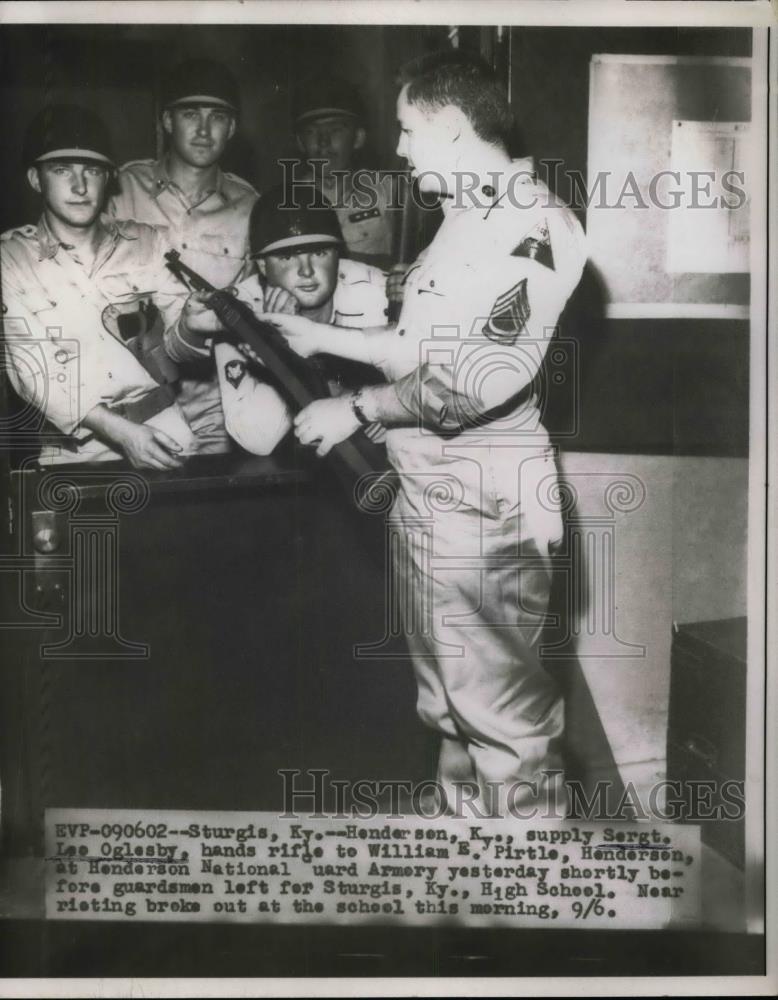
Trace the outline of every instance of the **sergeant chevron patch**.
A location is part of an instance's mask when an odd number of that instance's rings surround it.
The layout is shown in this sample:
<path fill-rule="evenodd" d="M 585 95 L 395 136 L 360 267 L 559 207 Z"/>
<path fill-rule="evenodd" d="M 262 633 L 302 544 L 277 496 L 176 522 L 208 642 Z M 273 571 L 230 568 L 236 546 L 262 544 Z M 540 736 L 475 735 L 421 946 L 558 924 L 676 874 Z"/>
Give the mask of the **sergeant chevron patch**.
<path fill-rule="evenodd" d="M 489 318 L 482 331 L 486 337 L 493 341 L 505 344 L 514 344 L 524 327 L 531 314 L 527 292 L 527 281 L 525 277 L 495 301 Z"/>
<path fill-rule="evenodd" d="M 530 258 L 552 270 L 555 269 L 554 259 L 547 220 L 540 222 L 527 234 L 523 238 L 512 252 L 512 256 Z"/>

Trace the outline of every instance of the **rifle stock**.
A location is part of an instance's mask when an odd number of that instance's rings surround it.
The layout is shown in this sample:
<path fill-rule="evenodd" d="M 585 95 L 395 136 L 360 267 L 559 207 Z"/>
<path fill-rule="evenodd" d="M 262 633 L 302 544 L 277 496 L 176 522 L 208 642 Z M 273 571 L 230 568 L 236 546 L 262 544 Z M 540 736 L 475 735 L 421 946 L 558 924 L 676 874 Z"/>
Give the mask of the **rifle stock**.
<path fill-rule="evenodd" d="M 165 254 L 167 266 L 176 277 L 193 290 L 211 294 L 207 304 L 221 320 L 226 336 L 250 361 L 263 366 L 271 375 L 278 390 L 295 414 L 317 399 L 331 398 L 327 384 L 315 368 L 291 349 L 280 332 L 270 324 L 257 318 L 250 307 L 225 290 L 217 289 L 180 260 L 179 254 L 173 250 Z M 390 469 L 383 451 L 368 438 L 361 428 L 352 435 L 332 448 L 327 457 L 342 484 L 358 506 L 366 490 L 373 488 L 379 477 Z"/>
<path fill-rule="evenodd" d="M 411 235 L 416 219 L 414 212 L 414 203 L 412 195 L 412 184 L 410 171 L 406 171 L 401 175 L 403 182 L 398 190 L 402 197 L 402 205 L 400 211 L 399 226 L 396 217 L 393 231 L 392 248 L 392 256 L 394 264 L 402 264 L 407 268 L 410 262 L 416 255 L 412 250 L 412 242 Z M 390 301 L 387 310 L 387 318 L 390 323 L 396 323 L 399 319 L 402 307 L 402 302 Z"/>

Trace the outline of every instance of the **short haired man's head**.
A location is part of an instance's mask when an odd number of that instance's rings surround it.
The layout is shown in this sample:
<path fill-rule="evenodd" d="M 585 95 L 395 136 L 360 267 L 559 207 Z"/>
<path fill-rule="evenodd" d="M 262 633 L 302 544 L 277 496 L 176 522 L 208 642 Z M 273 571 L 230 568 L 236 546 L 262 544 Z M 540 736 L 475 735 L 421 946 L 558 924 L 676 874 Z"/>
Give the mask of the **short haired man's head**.
<path fill-rule="evenodd" d="M 47 106 L 30 123 L 23 145 L 23 157 L 30 186 L 42 196 L 46 214 L 73 228 L 89 228 L 95 222 L 103 208 L 108 184 L 114 169 L 114 160 L 110 136 L 104 123 L 92 110 L 75 105 L 62 104 Z"/>
<path fill-rule="evenodd" d="M 337 282 L 339 257 L 343 239 L 336 213 L 327 200 L 311 186 L 296 185 L 292 190 L 280 186 L 265 193 L 254 205 L 249 220 L 250 255 L 257 260 L 258 269 L 268 284 L 283 288 L 296 298 L 303 310 L 317 309 L 326 303 L 334 293 Z"/>
<path fill-rule="evenodd" d="M 364 110 L 356 88 L 340 78 L 316 76 L 304 81 L 295 92 L 293 113 L 298 147 L 308 160 L 324 161 L 317 167 L 326 175 L 335 170 L 347 170 L 351 169 L 354 153 L 365 145 L 366 133 L 363 125 Z"/>
<path fill-rule="evenodd" d="M 489 147 L 506 157 L 506 143 L 512 124 L 510 107 L 491 70 L 479 57 L 456 51 L 429 55 L 408 64 L 400 73 L 401 88 L 397 102 L 397 116 L 401 131 L 396 154 L 406 159 L 421 188 L 439 195 L 449 193 L 456 183 L 456 175 L 472 169 L 475 161 L 483 158 L 484 150 Z"/>
<path fill-rule="evenodd" d="M 434 112 L 449 106 L 457 107 L 464 113 L 477 136 L 485 142 L 504 147 L 513 126 L 512 112 L 506 96 L 492 70 L 481 57 L 459 50 L 427 54 L 407 63 L 400 70 L 399 78 L 407 103 L 426 112 Z"/>
<path fill-rule="evenodd" d="M 164 130 L 169 137 L 171 153 L 181 162 L 190 166 L 206 169 L 218 163 L 235 131 L 239 105 L 238 88 L 230 72 L 218 63 L 205 59 L 192 59 L 179 64 L 168 77 L 164 85 L 162 122 Z"/>

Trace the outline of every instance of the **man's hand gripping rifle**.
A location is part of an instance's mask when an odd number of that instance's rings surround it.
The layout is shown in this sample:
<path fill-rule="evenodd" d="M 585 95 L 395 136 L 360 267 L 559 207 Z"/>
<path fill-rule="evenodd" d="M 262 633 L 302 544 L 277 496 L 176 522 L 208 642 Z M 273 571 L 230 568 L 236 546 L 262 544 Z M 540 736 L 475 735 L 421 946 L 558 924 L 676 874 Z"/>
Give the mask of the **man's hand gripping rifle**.
<path fill-rule="evenodd" d="M 275 386 L 293 412 L 297 413 L 315 400 L 330 397 L 327 383 L 314 366 L 294 352 L 277 329 L 256 317 L 250 307 L 225 290 L 217 289 L 182 261 L 177 251 L 171 249 L 165 256 L 169 270 L 190 290 L 208 294 L 207 306 L 216 313 L 224 329 L 223 336 L 237 347 L 251 362 L 264 368 L 263 376 L 269 373 Z M 376 481 L 376 473 L 386 473 L 387 463 L 383 451 L 366 437 L 360 428 L 349 438 L 332 448 L 328 455 L 341 481 L 351 492 L 357 503 L 366 489 L 372 489 Z M 360 483 L 365 475 L 370 479 Z"/>

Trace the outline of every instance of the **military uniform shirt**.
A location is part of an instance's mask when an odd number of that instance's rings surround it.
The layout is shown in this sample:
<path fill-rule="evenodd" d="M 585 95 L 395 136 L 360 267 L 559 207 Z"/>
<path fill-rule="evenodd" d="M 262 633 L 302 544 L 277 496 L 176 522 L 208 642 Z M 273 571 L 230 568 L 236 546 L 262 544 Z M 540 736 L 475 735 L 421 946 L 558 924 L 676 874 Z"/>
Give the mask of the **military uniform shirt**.
<path fill-rule="evenodd" d="M 220 289 L 239 280 L 247 274 L 248 234 L 248 217 L 258 194 L 250 184 L 235 175 L 217 170 L 215 188 L 207 192 L 198 204 L 190 205 L 176 184 L 169 178 L 164 160 L 140 160 L 127 163 L 117 172 L 120 191 L 109 203 L 109 213 L 120 219 L 132 219 L 158 227 L 171 248 L 177 249 L 185 262 L 212 284 Z"/>
<path fill-rule="evenodd" d="M 457 443 L 472 445 L 478 440 L 492 447 L 484 464 L 508 504 L 518 503 L 514 467 L 504 447 L 509 440 L 523 447 L 546 438 L 531 381 L 540 365 L 566 301 L 580 280 L 586 258 L 585 235 L 573 213 L 527 173 L 523 161 L 518 161 L 515 175 L 504 178 L 505 190 L 480 196 L 480 204 L 446 208 L 444 220 L 431 244 L 406 273 L 403 309 L 381 368 L 388 379 L 397 383 L 398 394 L 409 410 L 409 426 L 389 429 L 386 447 L 393 465 L 410 476 L 440 465 L 463 482 L 467 504 L 479 507 L 481 484 L 472 461 L 454 458 Z M 480 377 L 488 378 L 489 366 L 511 368 L 521 376 L 526 371 L 528 387 L 511 410 L 494 423 L 462 429 L 457 425 L 460 415 L 479 416 L 475 400 Z M 419 427 L 419 410 L 425 427 Z"/>
<path fill-rule="evenodd" d="M 0 237 L 3 323 L 9 378 L 16 392 L 39 410 L 60 433 L 61 447 L 44 447 L 41 462 L 102 460 L 122 457 L 81 426 L 81 421 L 95 406 L 134 402 L 158 387 L 157 383 L 123 342 L 117 318 L 122 311 L 146 308 L 150 301 L 159 309 L 166 327 L 166 340 L 171 336 L 187 293 L 161 265 L 164 248 L 158 233 L 148 226 L 104 218 L 105 235 L 89 274 L 72 248 L 56 240 L 43 217 L 38 224 L 11 229 Z M 182 444 L 191 442 L 189 430 L 176 406 L 178 435 Z"/>
<path fill-rule="evenodd" d="M 140 160 L 125 164 L 118 172 L 120 193 L 111 200 L 108 210 L 117 218 L 138 220 L 157 227 L 165 238 L 168 249 L 177 249 L 183 261 L 216 287 L 222 288 L 233 284 L 250 274 L 251 264 L 248 260 L 248 223 L 251 210 L 258 194 L 250 184 L 235 175 L 217 170 L 214 189 L 206 192 L 197 204 L 191 205 L 169 175 L 164 158 L 158 161 Z M 229 445 L 220 408 L 218 387 L 211 362 L 206 360 L 190 371 L 182 370 L 179 400 L 197 437 L 199 453 L 216 453 L 228 450 Z"/>
<path fill-rule="evenodd" d="M 370 171 L 358 171 L 350 177 L 350 184 L 338 184 L 330 191 L 322 189 L 325 196 L 332 202 L 343 234 L 348 256 L 354 259 L 380 266 L 388 266 L 391 260 L 393 229 L 398 212 L 394 208 L 393 179 L 391 175 Z"/>
<path fill-rule="evenodd" d="M 256 454 L 269 454 L 291 428 L 291 416 L 286 404 L 274 388 L 257 376 L 239 350 L 231 344 L 222 341 L 215 344 L 214 351 L 225 419 L 228 432 L 243 448 Z M 386 275 L 373 266 L 350 260 L 340 260 L 337 283 L 333 294 L 331 323 L 336 326 L 359 328 L 378 326 L 386 324 Z M 256 313 L 263 311 L 264 297 L 259 278 L 255 275 L 243 281 L 236 289 L 237 297 L 251 306 Z"/>

